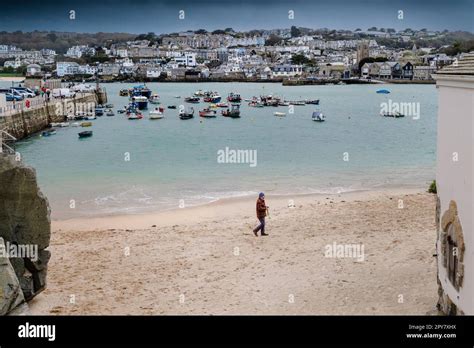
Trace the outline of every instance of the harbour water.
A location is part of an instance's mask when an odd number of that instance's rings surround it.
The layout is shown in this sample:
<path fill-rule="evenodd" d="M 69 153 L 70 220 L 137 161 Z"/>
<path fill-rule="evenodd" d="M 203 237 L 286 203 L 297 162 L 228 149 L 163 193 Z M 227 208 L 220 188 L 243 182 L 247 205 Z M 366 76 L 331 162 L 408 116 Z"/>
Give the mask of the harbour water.
<path fill-rule="evenodd" d="M 161 104 L 165 109 L 165 118 L 160 120 L 148 120 L 148 112 L 144 112 L 145 119 L 132 121 L 117 112 L 115 117 L 100 117 L 92 123 L 93 136 L 79 141 L 77 133 L 85 129 L 71 127 L 58 129 L 55 135 L 48 137 L 33 136 L 18 143 L 17 148 L 26 163 L 36 168 L 42 189 L 49 199 L 54 219 L 114 214 L 150 212 L 206 203 L 225 197 L 244 196 L 264 191 L 268 197 L 273 194 L 333 193 L 389 187 L 426 188 L 435 175 L 437 98 L 435 85 L 341 85 L 285 87 L 275 83 L 151 83 L 146 85 L 161 97 Z M 240 120 L 219 116 L 213 119 L 201 119 L 196 113 L 207 104 L 186 104 L 183 99 L 199 89 L 217 91 L 224 99 L 230 91 L 240 93 L 243 98 L 271 94 L 283 97 L 287 100 L 320 99 L 320 105 L 294 106 L 294 114 L 289 113 L 288 106 L 257 108 L 250 107 L 243 100 Z M 381 103 L 389 102 L 419 103 L 420 117 L 391 118 L 380 116 Z M 256 151 L 256 166 L 246 163 L 218 163 L 218 152 L 227 149 Z M 127 104 L 128 98 L 119 96 L 119 89 L 132 87 L 136 84 L 113 83 L 105 85 L 110 103 L 114 104 L 116 110 Z M 192 106 L 196 111 L 194 120 L 180 120 L 178 116 L 179 105 Z M 312 122 L 311 115 L 316 109 L 326 114 L 326 122 Z M 287 112 L 287 117 L 274 117 L 274 111 Z M 391 94 L 376 94 L 381 87 L 390 90 Z M 178 110 L 167 109 L 167 105 L 176 105 Z"/>

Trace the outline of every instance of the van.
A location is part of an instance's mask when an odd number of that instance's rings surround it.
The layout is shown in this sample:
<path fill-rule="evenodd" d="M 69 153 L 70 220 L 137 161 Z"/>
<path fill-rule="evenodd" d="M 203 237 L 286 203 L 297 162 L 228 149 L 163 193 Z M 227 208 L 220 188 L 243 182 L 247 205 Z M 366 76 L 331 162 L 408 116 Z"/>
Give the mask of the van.
<path fill-rule="evenodd" d="M 75 94 L 76 93 L 72 91 L 68 88 L 57 88 L 52 90 L 52 96 L 55 98 L 74 98 Z"/>

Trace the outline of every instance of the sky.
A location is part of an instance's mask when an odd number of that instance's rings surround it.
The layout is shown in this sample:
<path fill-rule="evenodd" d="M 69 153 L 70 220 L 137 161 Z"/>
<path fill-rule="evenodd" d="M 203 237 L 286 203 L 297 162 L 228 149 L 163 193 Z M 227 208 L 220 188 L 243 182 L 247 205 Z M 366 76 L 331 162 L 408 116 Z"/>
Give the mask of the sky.
<path fill-rule="evenodd" d="M 417 29 L 426 28 L 430 30 L 462 30 L 474 32 L 474 0 L 287 0 L 143 0 L 22 0 L 21 2 L 1 0 L 0 9 L 0 31 L 29 31 L 38 30 L 76 32 L 116 32 L 139 33 L 154 32 L 158 34 L 200 29 L 212 30 L 232 27 L 235 31 L 257 29 L 288 28 L 292 25 L 311 28 L 352 29 L 360 28 L 364 31 L 371 26 L 400 29 L 408 28 Z M 75 19 L 70 19 L 70 11 L 75 11 Z M 289 19 L 289 11 L 294 11 L 294 19 Z M 184 11 L 184 19 L 179 19 L 180 10 Z M 403 10 L 403 19 L 399 19 L 399 10 Z"/>

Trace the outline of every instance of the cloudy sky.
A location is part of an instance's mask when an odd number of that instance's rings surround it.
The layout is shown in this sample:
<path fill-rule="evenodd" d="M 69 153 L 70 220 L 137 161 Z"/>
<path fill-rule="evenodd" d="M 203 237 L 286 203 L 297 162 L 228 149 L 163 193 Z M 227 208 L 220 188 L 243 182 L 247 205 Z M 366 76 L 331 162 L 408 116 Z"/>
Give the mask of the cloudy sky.
<path fill-rule="evenodd" d="M 158 34 L 201 28 L 209 30 L 231 27 L 237 30 L 287 28 L 293 25 L 313 28 L 350 29 L 360 28 L 364 30 L 371 26 L 400 29 L 406 28 L 440 30 L 463 30 L 474 32 L 474 0 L 301 0 L 206 0 L 196 1 L 186 0 L 71 0 L 67 1 L 51 0 L 22 0 L 21 4 L 15 1 L 2 1 L 0 12 L 0 31 L 17 31 L 49 30 L 75 32 L 122 32 L 137 33 L 154 32 Z M 178 19 L 180 9 L 184 11 L 185 19 Z M 70 10 L 75 10 L 75 19 L 69 19 Z M 289 10 L 294 11 L 294 19 L 288 19 Z M 403 10 L 403 19 L 398 19 L 398 10 Z"/>

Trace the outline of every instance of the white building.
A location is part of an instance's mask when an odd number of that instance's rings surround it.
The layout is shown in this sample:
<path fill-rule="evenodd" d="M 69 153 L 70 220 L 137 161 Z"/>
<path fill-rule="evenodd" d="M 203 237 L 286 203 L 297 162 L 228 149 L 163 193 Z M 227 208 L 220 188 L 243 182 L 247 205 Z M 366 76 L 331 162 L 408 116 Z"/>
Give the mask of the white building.
<path fill-rule="evenodd" d="M 78 68 L 78 73 L 80 74 L 91 75 L 95 75 L 97 71 L 97 67 L 96 66 L 84 65 L 80 65 Z"/>
<path fill-rule="evenodd" d="M 66 55 L 66 56 L 74 58 L 80 58 L 84 55 L 87 54 L 91 56 L 95 55 L 96 52 L 94 48 L 89 47 L 86 45 L 81 45 L 79 46 L 74 46 L 68 49 Z"/>
<path fill-rule="evenodd" d="M 174 60 L 177 64 L 181 65 L 185 65 L 187 67 L 195 67 L 196 65 L 196 53 L 186 52 L 179 56 L 175 57 L 174 56 Z"/>
<path fill-rule="evenodd" d="M 473 223 L 474 209 L 473 205 L 474 153 L 473 127 L 474 111 L 473 105 L 474 95 L 474 54 L 468 54 L 458 61 L 457 66 L 449 66 L 436 73 L 435 78 L 437 83 L 439 100 L 438 105 L 437 169 L 436 179 L 438 199 L 437 212 L 437 252 L 439 296 L 438 308 L 446 314 L 459 314 L 474 315 L 474 242 Z"/>
<path fill-rule="evenodd" d="M 57 76 L 61 77 L 67 75 L 73 75 L 79 73 L 79 64 L 75 62 L 57 62 L 56 67 Z"/>

